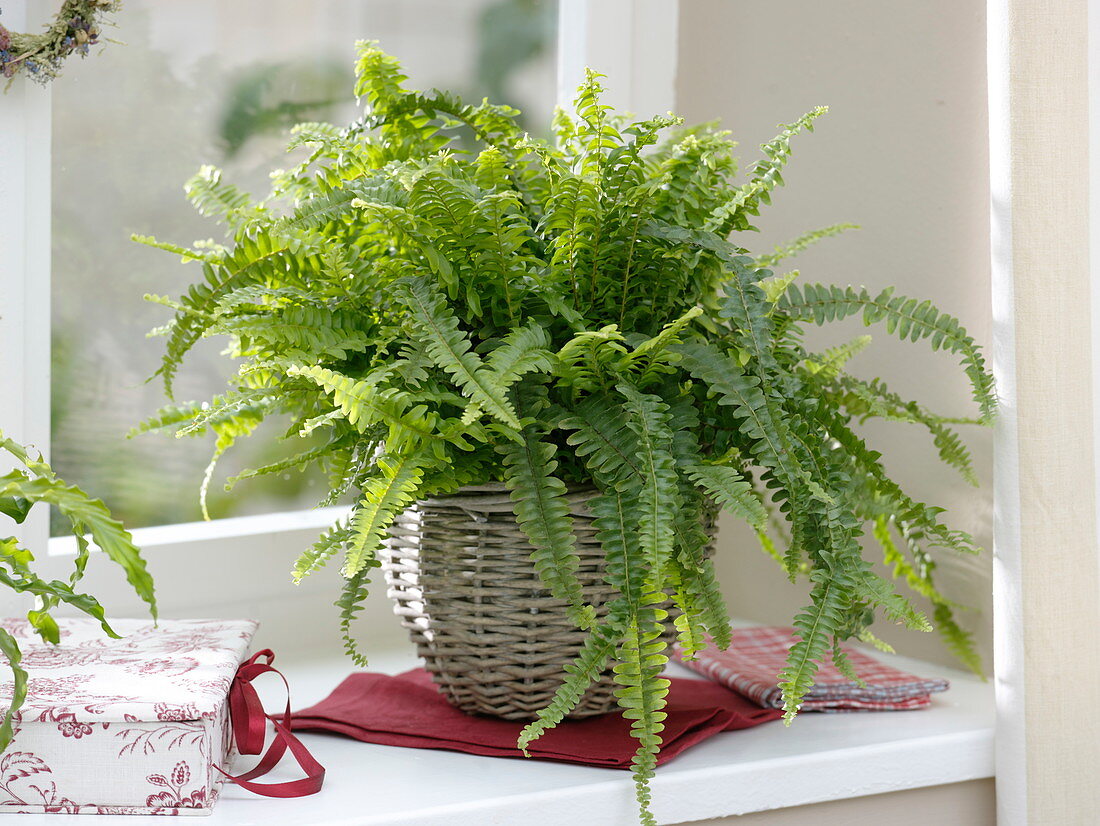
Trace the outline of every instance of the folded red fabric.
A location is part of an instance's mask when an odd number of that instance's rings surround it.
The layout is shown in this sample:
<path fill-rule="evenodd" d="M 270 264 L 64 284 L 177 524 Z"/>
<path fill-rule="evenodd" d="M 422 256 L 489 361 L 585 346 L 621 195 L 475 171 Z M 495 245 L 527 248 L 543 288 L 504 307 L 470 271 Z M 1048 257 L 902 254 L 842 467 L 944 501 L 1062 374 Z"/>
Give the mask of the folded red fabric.
<path fill-rule="evenodd" d="M 291 728 L 296 731 L 330 731 L 375 744 L 450 750 L 486 756 L 523 757 L 515 744 L 524 723 L 465 714 L 451 706 L 435 687 L 428 672 L 418 669 L 395 676 L 358 672 L 345 679 L 323 702 L 292 714 Z M 717 684 L 701 680 L 672 678 L 668 697 L 663 744 L 658 763 L 667 762 L 689 747 L 723 731 L 742 729 L 780 718 L 778 710 L 765 709 Z M 628 768 L 638 744 L 629 734 L 629 723 L 616 711 L 599 717 L 564 721 L 527 748 L 533 758 L 605 767 Z"/>

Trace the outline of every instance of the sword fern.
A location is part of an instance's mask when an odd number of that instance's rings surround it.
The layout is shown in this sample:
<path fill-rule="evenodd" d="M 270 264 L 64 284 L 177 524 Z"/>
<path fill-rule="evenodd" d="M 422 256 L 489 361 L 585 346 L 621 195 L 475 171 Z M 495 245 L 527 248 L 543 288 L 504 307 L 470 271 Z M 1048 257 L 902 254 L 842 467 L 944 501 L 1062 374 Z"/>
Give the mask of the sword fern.
<path fill-rule="evenodd" d="M 931 580 L 937 554 L 975 551 L 971 538 L 941 522 L 942 509 L 913 500 L 891 477 L 856 428 L 867 417 L 880 416 L 925 426 L 942 461 L 973 478 L 970 456 L 953 426 L 969 420 L 941 416 L 891 393 L 881 381 L 857 381 L 842 369 L 869 339 L 814 355 L 801 346 L 804 327 L 857 315 L 899 337 L 955 353 L 972 385 L 981 424 L 991 421 L 996 397 L 980 348 L 955 319 L 924 302 L 858 287 L 806 285 L 766 268 L 847 227 L 841 224 L 802 236 L 770 253 L 749 253 L 752 224 L 776 191 L 796 137 L 825 112 L 816 108 L 763 146 L 763 157 L 741 177 L 726 133 L 661 117 L 633 124 L 602 103 L 599 75 L 587 73 L 572 116 L 558 113 L 553 144 L 527 137 L 507 107 L 465 104 L 447 93 L 411 91 L 397 61 L 368 43 L 360 45 L 356 89 L 364 111 L 347 129 L 311 123 L 297 129 L 291 144 L 313 149 L 307 164 L 276 176 L 272 196 L 257 202 L 205 169 L 189 188 L 198 209 L 225 225 L 225 246 L 180 247 L 143 236 L 137 240 L 191 261 L 203 274 L 173 308 L 161 372 L 167 391 L 186 354 L 204 336 L 229 336 L 229 353 L 242 362 L 230 393 L 208 405 L 169 405 L 138 430 L 236 434 L 260 419 L 283 418 L 288 441 L 314 434 L 309 447 L 240 478 L 317 463 L 332 481 L 326 502 L 354 498 L 354 513 L 304 553 L 293 573 L 299 579 L 342 553 L 347 584 L 338 605 L 349 651 L 361 662 L 349 634 L 387 528 L 399 510 L 419 498 L 453 492 L 464 485 L 503 482 L 511 489 L 517 521 L 531 542 L 531 566 L 589 636 L 553 701 L 522 734 L 521 748 L 563 719 L 610 662 L 638 750 L 633 768 L 644 822 L 651 822 L 648 785 L 660 747 L 666 684 L 664 630 L 674 628 L 689 654 L 709 634 L 719 646 L 729 644 L 728 618 L 701 523 L 715 505 L 750 523 L 795 581 L 805 580 L 810 594 L 782 681 L 788 715 L 793 717 L 825 656 L 848 669 L 839 642 L 873 637 L 868 629 L 876 614 L 925 631 L 930 625 L 864 558 L 861 540 L 868 527 L 880 541 L 897 582 L 934 603 L 932 623 L 967 664 L 979 667 L 970 639 Z M 589 505 L 616 597 L 600 613 L 582 597 L 567 491 L 579 485 L 596 489 Z M 783 522 L 791 540 L 782 554 L 764 532 L 769 518 Z M 472 152 L 455 142 L 459 125 L 480 145 Z M 669 593 L 679 611 L 672 619 L 661 606 Z"/>

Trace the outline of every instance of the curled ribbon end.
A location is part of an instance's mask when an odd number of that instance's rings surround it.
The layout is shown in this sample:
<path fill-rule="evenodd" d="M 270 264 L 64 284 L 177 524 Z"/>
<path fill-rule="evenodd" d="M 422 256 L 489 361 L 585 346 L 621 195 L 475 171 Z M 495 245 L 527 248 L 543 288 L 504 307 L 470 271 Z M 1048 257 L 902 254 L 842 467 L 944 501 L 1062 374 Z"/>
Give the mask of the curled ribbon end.
<path fill-rule="evenodd" d="M 241 664 L 230 688 L 229 697 L 229 710 L 234 741 L 240 754 L 260 754 L 263 750 L 268 718 L 252 682 L 256 677 L 269 672 L 275 673 L 283 682 L 287 690 L 287 702 L 281 721 L 273 716 L 274 738 L 256 766 L 242 775 L 233 776 L 217 765 L 212 766 L 226 778 L 245 789 L 264 796 L 284 798 L 308 796 L 321 790 L 326 770 L 291 731 L 291 719 L 289 686 L 284 676 L 271 666 L 275 654 L 269 649 L 263 649 Z M 262 784 L 251 782 L 273 770 L 288 749 L 306 775 L 303 779 L 286 782 Z"/>

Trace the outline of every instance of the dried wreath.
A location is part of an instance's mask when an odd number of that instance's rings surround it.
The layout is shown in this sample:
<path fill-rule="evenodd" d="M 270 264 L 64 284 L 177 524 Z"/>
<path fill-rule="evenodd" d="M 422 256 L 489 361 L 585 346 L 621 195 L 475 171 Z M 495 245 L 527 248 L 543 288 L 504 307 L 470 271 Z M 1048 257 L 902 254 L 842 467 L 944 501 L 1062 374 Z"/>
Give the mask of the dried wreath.
<path fill-rule="evenodd" d="M 85 57 L 91 46 L 97 44 L 101 35 L 101 19 L 105 14 L 116 11 L 122 4 L 117 0 L 64 0 L 59 13 L 40 35 L 10 31 L 0 23 L 0 74 L 9 79 L 23 71 L 33 80 L 45 83 L 59 75 L 63 59 L 75 53 Z"/>

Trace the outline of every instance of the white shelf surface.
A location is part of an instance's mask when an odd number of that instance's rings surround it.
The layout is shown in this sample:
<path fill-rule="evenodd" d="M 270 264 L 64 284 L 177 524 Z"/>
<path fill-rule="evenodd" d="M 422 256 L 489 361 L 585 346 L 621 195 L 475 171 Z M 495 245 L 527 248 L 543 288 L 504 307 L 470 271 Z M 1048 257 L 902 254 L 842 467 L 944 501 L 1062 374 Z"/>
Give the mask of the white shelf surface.
<path fill-rule="evenodd" d="M 801 715 L 789 729 L 775 721 L 747 730 L 720 734 L 686 752 L 659 769 L 653 784 L 653 812 L 664 825 L 991 777 L 994 773 L 993 744 L 994 712 L 992 686 L 961 672 L 900 657 L 889 657 L 892 663 L 922 676 L 944 676 L 951 680 L 951 690 L 934 696 L 931 709 L 905 712 Z M 557 826 L 563 823 L 636 826 L 633 784 L 625 771 L 521 759 L 488 758 L 443 751 L 371 745 L 332 735 L 302 734 L 302 738 L 327 771 L 324 789 L 316 796 L 286 800 L 260 798 L 227 783 L 213 814 L 202 823 L 218 826 Z M 345 659 L 280 658 L 275 664 L 289 678 L 295 709 L 309 706 L 326 696 L 352 668 Z M 24 826 L 87 826 L 92 818 L 85 815 L 23 815 Z M 393 673 L 418 665 L 411 652 L 374 657 L 373 669 Z M 96 826 L 135 826 L 142 816 L 95 816 Z M 289 758 L 262 782 L 298 777 L 296 764 Z M 269 712 L 285 701 L 260 683 Z M 254 763 L 255 757 L 239 758 L 237 772 Z M 675 665 L 676 676 L 695 676 Z"/>

